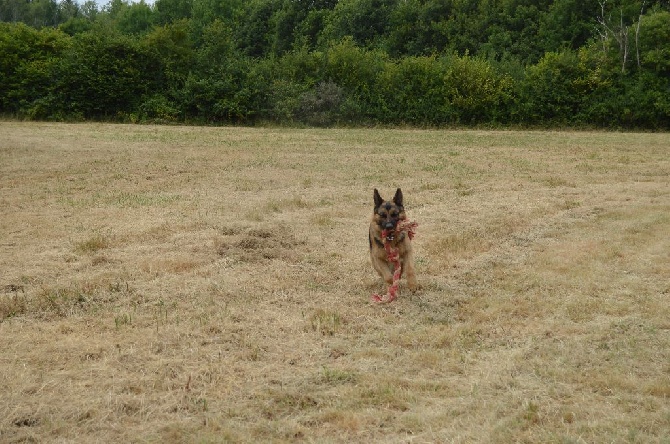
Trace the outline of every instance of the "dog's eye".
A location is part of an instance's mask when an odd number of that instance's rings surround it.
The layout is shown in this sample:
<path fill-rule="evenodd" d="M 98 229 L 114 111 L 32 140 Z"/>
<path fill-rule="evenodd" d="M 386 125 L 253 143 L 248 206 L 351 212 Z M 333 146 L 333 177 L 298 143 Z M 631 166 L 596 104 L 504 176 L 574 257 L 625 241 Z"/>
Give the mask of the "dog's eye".
<path fill-rule="evenodd" d="M 380 212 L 379 215 L 380 217 L 385 218 L 387 217 L 386 213 L 384 212 Z"/>
<path fill-rule="evenodd" d="M 390 215 L 391 217 L 396 218 L 398 215 L 398 213 L 396 212 L 391 212 Z"/>

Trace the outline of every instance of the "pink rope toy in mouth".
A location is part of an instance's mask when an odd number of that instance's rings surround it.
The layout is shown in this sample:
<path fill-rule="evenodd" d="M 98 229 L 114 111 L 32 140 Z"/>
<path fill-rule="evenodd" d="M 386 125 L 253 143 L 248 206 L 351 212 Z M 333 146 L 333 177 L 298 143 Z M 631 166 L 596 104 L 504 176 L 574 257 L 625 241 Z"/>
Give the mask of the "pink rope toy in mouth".
<path fill-rule="evenodd" d="M 402 233 L 406 233 L 410 240 L 414 239 L 416 229 L 418 226 L 418 222 L 403 220 L 398 223 L 394 230 L 383 230 L 381 235 L 385 250 L 387 254 L 387 260 L 394 265 L 393 282 L 388 288 L 385 297 L 376 293 L 372 294 L 372 301 L 376 303 L 387 303 L 391 302 L 397 298 L 398 289 L 402 271 L 402 267 L 399 256 L 399 252 L 397 248 L 393 246 L 391 241 Z"/>

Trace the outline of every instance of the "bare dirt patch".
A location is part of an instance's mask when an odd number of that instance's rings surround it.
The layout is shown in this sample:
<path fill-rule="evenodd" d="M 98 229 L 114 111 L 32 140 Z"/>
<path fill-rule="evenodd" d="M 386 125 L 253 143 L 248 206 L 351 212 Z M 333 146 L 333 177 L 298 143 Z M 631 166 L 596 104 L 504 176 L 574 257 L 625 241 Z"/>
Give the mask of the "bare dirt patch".
<path fill-rule="evenodd" d="M 670 161 L 667 135 L 585 132 L 358 130 L 312 130 L 51 124 L 3 122 L 0 150 L 0 334 L 2 345 L 0 356 L 0 442 L 147 442 L 666 442 L 670 428 L 670 308 Z M 420 223 L 415 243 L 420 291 L 412 295 L 402 286 L 398 301 L 381 307 L 370 303 L 370 294 L 384 288 L 369 264 L 367 232 L 374 187 L 389 193 L 402 186 L 410 217 Z"/>

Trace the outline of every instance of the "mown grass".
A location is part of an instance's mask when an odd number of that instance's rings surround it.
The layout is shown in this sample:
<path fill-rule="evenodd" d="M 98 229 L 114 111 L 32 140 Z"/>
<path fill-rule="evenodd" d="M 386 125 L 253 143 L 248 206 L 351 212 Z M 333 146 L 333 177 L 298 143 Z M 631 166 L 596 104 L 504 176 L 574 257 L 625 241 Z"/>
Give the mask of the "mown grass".
<path fill-rule="evenodd" d="M 0 442 L 182 442 L 667 442 L 670 437 L 670 308 L 670 162 L 665 134 L 572 132 L 260 129 L 51 124 L 3 122 L 0 170 L 0 270 L 0 384 Z M 402 286 L 398 301 L 381 306 L 370 303 L 371 293 L 385 290 L 369 264 L 367 230 L 374 187 L 388 195 L 402 186 L 410 217 L 420 223 L 415 245 L 421 290 L 412 295 Z"/>

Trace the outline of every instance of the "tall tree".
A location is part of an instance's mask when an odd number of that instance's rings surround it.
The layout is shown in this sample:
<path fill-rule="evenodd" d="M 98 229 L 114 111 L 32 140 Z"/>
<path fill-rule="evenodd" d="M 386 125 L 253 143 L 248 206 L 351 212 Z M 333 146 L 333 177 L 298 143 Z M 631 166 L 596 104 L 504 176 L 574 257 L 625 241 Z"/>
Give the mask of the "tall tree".
<path fill-rule="evenodd" d="M 351 36 L 356 44 L 366 47 L 378 47 L 389 30 L 391 15 L 399 0 L 341 0 L 336 5 L 328 19 L 323 35 L 328 41 L 338 41 L 347 36 Z"/>
<path fill-rule="evenodd" d="M 158 16 L 157 23 L 162 25 L 172 23 L 182 19 L 190 18 L 192 14 L 193 4 L 193 0 L 156 0 L 154 5 Z"/>

